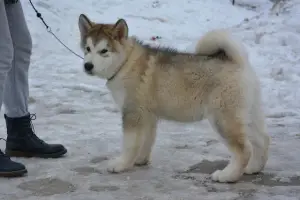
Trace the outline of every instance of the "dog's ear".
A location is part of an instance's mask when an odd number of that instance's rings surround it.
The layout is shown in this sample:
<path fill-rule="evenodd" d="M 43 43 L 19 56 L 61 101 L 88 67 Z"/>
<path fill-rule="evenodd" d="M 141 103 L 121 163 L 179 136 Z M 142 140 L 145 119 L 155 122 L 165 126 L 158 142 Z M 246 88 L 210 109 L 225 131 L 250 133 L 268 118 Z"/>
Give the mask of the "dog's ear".
<path fill-rule="evenodd" d="M 81 35 L 82 36 L 86 35 L 86 34 L 91 27 L 92 27 L 93 23 L 86 15 L 82 14 L 79 17 L 78 24 Z"/>
<path fill-rule="evenodd" d="M 128 26 L 125 20 L 123 19 L 119 19 L 115 24 L 113 30 L 113 35 L 115 39 L 119 41 L 123 39 L 127 39 L 128 37 Z"/>

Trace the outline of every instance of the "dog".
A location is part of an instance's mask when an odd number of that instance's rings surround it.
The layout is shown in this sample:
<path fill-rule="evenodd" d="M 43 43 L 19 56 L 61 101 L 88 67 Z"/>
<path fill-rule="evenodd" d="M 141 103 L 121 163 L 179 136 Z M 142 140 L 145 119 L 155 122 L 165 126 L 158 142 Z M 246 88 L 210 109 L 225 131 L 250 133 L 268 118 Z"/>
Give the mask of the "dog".
<path fill-rule="evenodd" d="M 222 140 L 232 154 L 232 158 L 224 169 L 215 171 L 211 176 L 214 181 L 221 182 L 237 182 L 243 174 L 254 174 L 263 170 L 268 159 L 268 151 L 270 139 L 267 133 L 261 99 L 261 92 L 259 80 L 249 61 L 247 53 L 241 42 L 234 40 L 231 34 L 223 29 L 209 31 L 200 38 L 193 53 L 183 52 L 170 48 L 152 47 L 145 44 L 136 38 L 128 36 L 129 27 L 124 19 L 120 19 L 113 23 L 97 23 L 90 20 L 85 14 L 80 14 L 78 22 L 81 40 L 80 46 L 84 54 L 83 70 L 89 75 L 107 80 L 106 85 L 122 114 L 123 147 L 121 155 L 117 158 L 112 160 L 107 170 L 111 173 L 120 173 L 130 170 L 135 166 L 146 165 L 150 163 L 151 152 L 155 141 L 157 124 L 158 120 L 169 120 L 186 123 L 208 119 L 213 129 L 220 135 Z"/>

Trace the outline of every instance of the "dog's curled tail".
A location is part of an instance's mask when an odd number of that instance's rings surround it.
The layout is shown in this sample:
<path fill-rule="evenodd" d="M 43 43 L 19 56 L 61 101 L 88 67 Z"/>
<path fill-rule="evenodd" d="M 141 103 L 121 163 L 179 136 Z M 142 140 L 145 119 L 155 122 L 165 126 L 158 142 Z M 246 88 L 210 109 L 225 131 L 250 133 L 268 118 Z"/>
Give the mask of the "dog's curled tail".
<path fill-rule="evenodd" d="M 229 34 L 226 30 L 220 29 L 216 30 L 210 31 L 204 34 L 198 42 L 196 46 L 195 53 L 197 54 L 206 55 L 210 55 L 216 53 L 221 50 L 223 50 L 228 57 L 234 62 L 238 64 L 243 66 L 248 64 L 248 55 L 242 43 L 232 38 L 231 34 Z"/>

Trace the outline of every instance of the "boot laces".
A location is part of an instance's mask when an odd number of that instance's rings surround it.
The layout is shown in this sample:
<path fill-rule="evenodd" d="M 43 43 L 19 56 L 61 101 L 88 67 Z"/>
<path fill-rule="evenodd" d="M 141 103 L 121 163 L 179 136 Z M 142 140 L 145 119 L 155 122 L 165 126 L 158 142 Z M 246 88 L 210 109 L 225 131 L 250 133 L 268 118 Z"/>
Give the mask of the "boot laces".
<path fill-rule="evenodd" d="M 38 137 L 35 133 L 34 125 L 33 125 L 32 121 L 36 119 L 36 114 L 30 114 L 30 123 L 28 123 L 28 126 L 26 128 L 30 129 L 32 131 L 29 131 L 29 136 L 35 140 L 42 144 L 45 144 L 45 142 Z"/>

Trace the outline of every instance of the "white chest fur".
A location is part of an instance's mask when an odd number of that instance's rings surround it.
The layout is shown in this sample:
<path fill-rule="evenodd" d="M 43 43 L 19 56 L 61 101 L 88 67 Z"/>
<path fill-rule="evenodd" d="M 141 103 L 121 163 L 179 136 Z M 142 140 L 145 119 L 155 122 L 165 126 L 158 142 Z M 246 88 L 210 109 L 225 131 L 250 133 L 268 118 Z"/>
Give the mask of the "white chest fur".
<path fill-rule="evenodd" d="M 114 80 L 114 81 L 107 83 L 107 86 L 110 91 L 112 96 L 120 111 L 121 111 L 124 103 L 125 95 L 125 90 L 123 84 L 118 80 Z"/>

